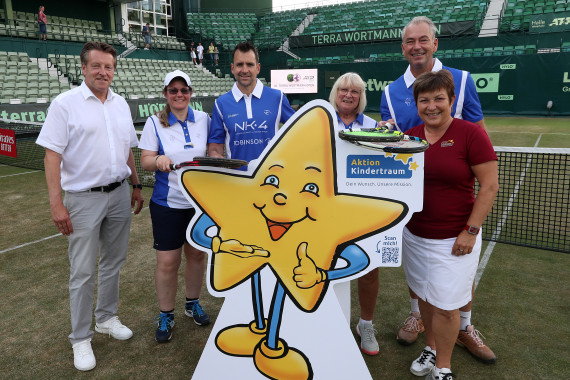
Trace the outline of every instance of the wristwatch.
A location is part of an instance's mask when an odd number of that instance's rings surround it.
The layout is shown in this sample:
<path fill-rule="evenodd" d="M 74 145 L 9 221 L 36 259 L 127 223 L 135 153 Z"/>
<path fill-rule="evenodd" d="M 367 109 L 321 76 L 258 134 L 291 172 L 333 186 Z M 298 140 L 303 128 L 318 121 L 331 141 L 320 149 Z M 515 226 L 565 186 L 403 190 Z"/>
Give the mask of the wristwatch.
<path fill-rule="evenodd" d="M 473 235 L 477 235 L 479 233 L 480 227 L 472 226 L 470 225 L 466 225 L 464 228 L 469 234 Z"/>
<path fill-rule="evenodd" d="M 143 187 L 142 184 L 138 183 L 140 184 L 134 184 L 132 185 L 133 189 L 141 189 L 141 191 Z"/>

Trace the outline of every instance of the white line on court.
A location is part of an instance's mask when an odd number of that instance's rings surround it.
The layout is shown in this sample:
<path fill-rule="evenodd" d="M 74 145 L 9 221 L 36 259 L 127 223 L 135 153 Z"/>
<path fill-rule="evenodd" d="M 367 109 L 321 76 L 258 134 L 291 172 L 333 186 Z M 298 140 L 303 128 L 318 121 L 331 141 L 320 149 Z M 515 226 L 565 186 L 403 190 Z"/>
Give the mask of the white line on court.
<path fill-rule="evenodd" d="M 0 253 L 1 254 L 15 250 L 24 247 L 38 243 L 47 240 L 60 236 L 64 236 L 60 233 L 54 235 L 46 237 L 43 238 L 38 240 L 26 243 L 16 246 L 2 250 Z M 141 212 L 149 208 L 148 207 L 148 206 L 141 209 Z"/>
<path fill-rule="evenodd" d="M 40 242 L 47 240 L 48 240 L 55 237 L 62 236 L 62 235 L 63 234 L 60 233 L 47 237 L 34 241 L 23 244 L 13 247 L 0 251 L 0 255 L 1 254 L 14 250 L 24 247 Z"/>
<path fill-rule="evenodd" d="M 32 171 L 19 173 L 15 174 L 0 176 L 0 178 L 4 178 L 14 176 L 25 174 L 41 172 L 41 170 L 35 170 L 37 171 Z"/>
<path fill-rule="evenodd" d="M 520 186 L 524 180 L 528 168 L 532 161 L 532 154 L 528 157 L 525 168 L 522 171 L 518 181 L 509 199 L 501 217 L 486 249 L 481 258 L 478 266 L 474 283 L 474 288 L 476 289 L 496 244 L 495 240 L 499 237 L 502 231 L 502 228 L 507 219 L 509 210 L 510 210 L 514 201 L 518 194 Z M 537 139 L 534 146 L 536 148 L 540 141 L 542 134 L 540 134 Z"/>
<path fill-rule="evenodd" d="M 498 130 L 494 131 L 490 131 L 490 133 L 510 134 L 538 134 L 538 132 L 522 131 L 503 131 Z M 541 137 L 543 134 L 550 135 L 560 135 L 565 136 L 569 135 L 568 133 L 556 132 L 548 132 L 544 133 L 540 133 Z"/>

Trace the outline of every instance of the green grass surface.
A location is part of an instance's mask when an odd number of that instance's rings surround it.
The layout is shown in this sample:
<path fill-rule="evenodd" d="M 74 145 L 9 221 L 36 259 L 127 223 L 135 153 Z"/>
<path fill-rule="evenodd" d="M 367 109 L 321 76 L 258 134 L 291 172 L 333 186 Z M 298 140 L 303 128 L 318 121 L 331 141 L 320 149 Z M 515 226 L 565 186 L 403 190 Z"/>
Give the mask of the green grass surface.
<path fill-rule="evenodd" d="M 176 296 L 177 317 L 173 340 L 169 344 L 159 345 L 154 341 L 153 317 L 158 313 L 154 285 L 155 255 L 153 248 L 150 217 L 147 207 L 139 215 L 133 216 L 128 259 L 122 270 L 119 312 L 122 321 L 134 331 L 134 338 L 123 342 L 95 333 L 93 346 L 98 366 L 90 372 L 82 373 L 74 369 L 72 351 L 67 337 L 70 332 L 68 289 L 69 265 L 67 254 L 67 240 L 61 236 L 34 242 L 58 234 L 50 216 L 44 173 L 0 165 L 0 251 L 10 250 L 0 254 L 0 283 L 2 287 L 0 314 L 0 378 L 13 379 L 152 379 L 163 378 L 182 379 L 191 377 L 212 327 L 199 327 L 182 314 L 183 291 Z M 472 320 L 485 336 L 485 341 L 499 357 L 495 365 L 487 365 L 477 362 L 463 349 L 456 347 L 452 360 L 454 372 L 462 379 L 489 379 L 567 378 L 570 371 L 568 358 L 570 335 L 569 313 L 570 285 L 567 279 L 570 267 L 568 254 L 501 244 L 497 244 L 477 289 Z M 374 322 L 378 331 L 380 354 L 375 357 L 364 357 L 374 379 L 418 379 L 409 373 L 409 365 L 418 355 L 424 345 L 424 337 L 410 347 L 400 346 L 394 338 L 409 310 L 407 289 L 402 268 L 382 268 L 380 272 L 381 286 Z M 556 133 L 554 141 L 564 140 L 567 148 L 569 136 L 562 119 L 487 118 L 489 130 L 494 142 L 511 129 L 519 135 L 527 135 L 533 146 L 540 133 L 544 137 Z M 209 295 L 205 288 L 200 299 L 214 321 L 223 301 Z M 359 310 L 356 301 L 356 288 L 353 282 L 352 325 L 359 318 Z M 537 126 L 552 122 L 560 123 L 539 133 Z M 147 205 L 151 192 L 150 187 L 143 190 Z M 183 289 L 183 272 L 179 271 L 179 289 Z"/>

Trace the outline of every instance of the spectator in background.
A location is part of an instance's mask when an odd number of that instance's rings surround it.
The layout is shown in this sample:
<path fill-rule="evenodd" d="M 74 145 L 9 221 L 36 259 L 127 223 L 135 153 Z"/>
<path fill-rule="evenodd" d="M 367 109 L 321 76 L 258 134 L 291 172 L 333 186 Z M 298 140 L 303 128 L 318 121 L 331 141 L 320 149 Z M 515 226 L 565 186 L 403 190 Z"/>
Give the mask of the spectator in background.
<path fill-rule="evenodd" d="M 181 255 L 183 250 L 186 259 L 184 272 L 186 301 L 184 311 L 197 324 L 203 326 L 210 324 L 209 317 L 202 308 L 199 301 L 206 265 L 206 254 L 190 245 L 186 238 L 186 229 L 195 212 L 181 190 L 178 181 L 178 175 L 171 169 L 170 164 L 190 161 L 197 156 L 205 156 L 207 140 L 210 127 L 210 117 L 206 112 L 192 110 L 189 105 L 192 94 L 191 81 L 187 74 L 178 69 L 165 75 L 163 94 L 168 104 L 157 114 L 148 118 L 143 130 L 139 146 L 141 150 L 141 165 L 146 170 L 155 172 L 155 184 L 149 207 L 151 215 L 157 262 L 155 277 L 155 283 L 160 313 L 155 320 L 157 327 L 154 339 L 160 343 L 166 343 L 170 341 L 174 324 L 174 310 L 178 281 L 178 271 L 182 260 Z"/>
<path fill-rule="evenodd" d="M 45 8 L 42 4 L 40 7 L 39 5 L 38 18 L 38 19 L 40 39 L 46 41 L 47 39 L 47 18 L 44 12 Z"/>
<path fill-rule="evenodd" d="M 445 69 L 452 73 L 455 90 L 455 101 L 452 105 L 451 112 L 453 117 L 463 119 L 479 125 L 485 129 L 484 117 L 473 79 L 468 72 L 444 66 L 438 59 L 433 57 L 438 48 L 438 40 L 436 36 L 436 28 L 432 20 L 424 16 L 419 16 L 412 19 L 402 30 L 402 52 L 409 64 L 408 68 L 404 74 L 392 83 L 385 87 L 381 100 L 381 114 L 382 120 L 389 122 L 400 130 L 405 131 L 422 123 L 422 119 L 418 116 L 418 110 L 414 102 L 412 86 L 419 75 L 428 72 L 434 72 Z M 471 322 L 472 297 L 469 303 L 460 308 L 460 330 L 458 331 L 457 344 L 466 347 L 472 356 L 485 363 L 494 363 L 497 359 L 492 350 L 482 342 L 479 331 L 475 329 Z M 398 342 L 404 345 L 409 345 L 416 341 L 418 334 L 424 331 L 417 296 L 409 288 L 411 311 L 397 335 Z M 375 305 L 376 297 L 370 297 L 368 301 L 371 305 Z"/>
<path fill-rule="evenodd" d="M 200 41 L 196 49 L 197 53 L 197 63 L 200 64 L 202 63 L 203 59 L 203 54 L 204 48 L 201 43 Z"/>
<path fill-rule="evenodd" d="M 214 64 L 214 52 L 215 48 L 214 47 L 213 42 L 211 42 L 208 48 L 208 52 L 211 63 L 212 64 Z"/>
<path fill-rule="evenodd" d="M 193 64 L 197 64 L 196 60 L 197 56 L 196 58 L 196 52 L 194 48 L 193 47 L 189 48 L 191 49 L 191 53 L 190 53 Z"/>
<path fill-rule="evenodd" d="M 216 66 L 218 65 L 219 57 L 219 52 L 217 47 L 218 46 L 214 47 L 214 61 Z"/>
<path fill-rule="evenodd" d="M 119 296 L 119 274 L 127 255 L 131 220 L 131 207 L 137 206 L 134 213 L 138 215 L 143 205 L 142 188 L 137 175 L 134 158 L 131 148 L 139 145 L 133 124 L 130 109 L 126 101 L 110 89 L 116 66 L 117 51 L 109 44 L 97 42 L 87 42 L 80 53 L 83 74 L 85 79 L 80 86 L 59 95 L 53 101 L 36 143 L 44 147 L 46 152 L 44 163 L 52 218 L 59 232 L 68 237 L 70 269 L 69 288 L 72 332 L 69 336 L 74 355 L 74 365 L 78 370 L 87 371 L 93 369 L 97 363 L 90 343 L 95 332 L 91 331 L 96 273 L 98 269 L 97 303 L 95 309 L 95 331 L 120 340 L 129 339 L 133 334 L 131 330 L 122 324 L 117 315 Z M 129 194 L 128 176 L 133 186 L 133 192 Z M 63 201 L 61 196 L 62 188 L 65 193 Z"/>
<path fill-rule="evenodd" d="M 142 34 L 144 39 L 145 45 L 145 50 L 149 50 L 151 43 L 151 38 L 150 25 L 151 24 L 147 23 L 146 24 L 142 29 Z"/>

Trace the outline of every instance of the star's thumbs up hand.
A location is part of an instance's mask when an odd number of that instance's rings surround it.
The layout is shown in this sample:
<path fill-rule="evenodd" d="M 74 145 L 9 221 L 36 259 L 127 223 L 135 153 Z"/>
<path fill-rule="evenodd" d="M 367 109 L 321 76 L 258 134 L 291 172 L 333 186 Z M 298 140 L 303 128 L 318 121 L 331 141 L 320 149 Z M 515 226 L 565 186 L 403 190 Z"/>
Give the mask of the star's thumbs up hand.
<path fill-rule="evenodd" d="M 298 287 L 304 289 L 312 287 L 318 283 L 326 280 L 326 272 L 317 267 L 313 260 L 308 256 L 307 251 L 308 244 L 305 241 L 299 244 L 297 251 L 297 257 L 299 261 L 299 265 L 293 269 L 294 274 L 293 279 L 296 283 Z"/>

